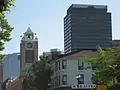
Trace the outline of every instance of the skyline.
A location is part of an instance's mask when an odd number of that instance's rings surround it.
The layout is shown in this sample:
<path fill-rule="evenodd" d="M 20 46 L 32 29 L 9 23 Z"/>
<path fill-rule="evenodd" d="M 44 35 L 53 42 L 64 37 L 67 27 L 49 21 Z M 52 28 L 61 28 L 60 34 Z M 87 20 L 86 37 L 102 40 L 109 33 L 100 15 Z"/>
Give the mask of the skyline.
<path fill-rule="evenodd" d="M 71 4 L 92 4 L 103 5 L 107 5 L 108 7 L 108 12 L 109 10 L 112 14 L 112 23 L 113 39 L 115 39 L 120 38 L 119 33 L 120 33 L 119 29 L 120 29 L 119 25 L 120 17 L 119 19 L 120 13 L 120 11 L 117 10 L 119 5 L 118 3 L 120 2 L 120 1 L 116 2 L 115 1 L 111 1 L 105 0 L 107 1 L 102 0 L 98 1 L 94 0 L 69 0 L 63 1 L 65 0 L 57 1 L 53 0 L 52 2 L 50 1 L 44 0 L 38 1 L 40 0 L 36 0 L 36 2 L 32 1 L 30 2 L 27 0 L 16 0 L 15 3 L 16 7 L 13 7 L 12 10 L 7 16 L 9 23 L 15 28 L 12 33 L 12 40 L 5 45 L 5 49 L 6 48 L 2 53 L 6 54 L 8 53 L 12 53 L 19 52 L 20 36 L 20 35 L 26 31 L 30 24 L 32 31 L 38 33 L 39 45 L 39 54 L 40 54 L 44 51 L 46 52 L 53 48 L 57 48 L 63 51 L 64 43 L 64 32 L 63 23 L 63 19 L 66 14 L 67 10 Z M 30 7 L 34 5 L 32 4 L 35 4 L 34 7 Z M 39 3 L 42 3 L 42 5 L 40 4 L 39 6 Z M 54 5 L 54 6 L 52 5 L 53 3 Z M 63 6 L 58 6 L 61 5 Z M 14 50 L 13 48 L 14 45 Z"/>

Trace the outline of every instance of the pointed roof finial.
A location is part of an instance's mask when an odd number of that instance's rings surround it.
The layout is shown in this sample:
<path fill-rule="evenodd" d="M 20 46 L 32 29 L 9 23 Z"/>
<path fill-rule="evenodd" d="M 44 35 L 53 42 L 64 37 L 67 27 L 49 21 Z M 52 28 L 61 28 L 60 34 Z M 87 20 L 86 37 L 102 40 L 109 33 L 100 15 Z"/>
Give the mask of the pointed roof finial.
<path fill-rule="evenodd" d="M 26 30 L 25 34 L 33 34 L 33 33 L 30 27 L 28 27 L 27 32 Z"/>
<path fill-rule="evenodd" d="M 29 24 L 29 27 L 31 27 L 31 24 Z"/>

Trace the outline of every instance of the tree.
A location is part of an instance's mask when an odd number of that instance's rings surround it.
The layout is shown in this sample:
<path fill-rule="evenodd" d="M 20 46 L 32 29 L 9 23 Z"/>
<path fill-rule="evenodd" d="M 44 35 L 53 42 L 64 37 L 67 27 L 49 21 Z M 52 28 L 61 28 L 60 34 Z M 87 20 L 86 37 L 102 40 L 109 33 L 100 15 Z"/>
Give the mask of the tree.
<path fill-rule="evenodd" d="M 28 71 L 26 75 L 25 79 L 23 83 L 24 90 L 47 90 L 48 86 L 48 84 L 50 81 L 50 77 L 52 73 L 51 67 L 49 63 L 48 62 L 48 58 L 46 57 L 42 57 L 41 61 L 35 62 L 32 66 Z"/>
<path fill-rule="evenodd" d="M 91 62 L 92 66 L 95 68 L 93 76 L 93 81 L 97 84 L 99 81 L 99 84 L 104 84 L 108 86 L 112 84 L 119 83 L 120 83 L 120 47 L 115 47 L 117 48 L 109 48 L 105 50 L 103 50 L 100 48 L 98 49 L 98 53 L 96 57 L 95 58 L 87 57 L 86 57 L 83 59 L 89 62 Z"/>
<path fill-rule="evenodd" d="M 5 19 L 5 14 L 8 12 L 10 12 L 10 9 L 13 5 L 14 7 L 14 0 L 0 0 L 0 51 L 4 50 L 4 44 L 9 41 L 11 40 L 10 36 L 13 29 L 9 24 L 6 18 Z M 3 55 L 0 54 L 0 62 L 3 62 L 1 60 L 4 58 Z"/>

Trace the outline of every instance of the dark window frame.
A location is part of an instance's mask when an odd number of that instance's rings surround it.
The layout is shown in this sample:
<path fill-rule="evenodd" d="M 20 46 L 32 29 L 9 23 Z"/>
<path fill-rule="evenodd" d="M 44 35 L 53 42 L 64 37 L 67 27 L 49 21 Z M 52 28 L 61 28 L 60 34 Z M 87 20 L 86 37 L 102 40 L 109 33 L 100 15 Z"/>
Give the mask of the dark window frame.
<path fill-rule="evenodd" d="M 62 75 L 62 85 L 67 85 L 67 75 Z M 65 77 L 66 80 L 64 80 Z"/>
<path fill-rule="evenodd" d="M 67 69 L 67 60 L 62 60 L 62 69 Z M 65 64 L 65 65 L 64 66 L 64 64 Z"/>

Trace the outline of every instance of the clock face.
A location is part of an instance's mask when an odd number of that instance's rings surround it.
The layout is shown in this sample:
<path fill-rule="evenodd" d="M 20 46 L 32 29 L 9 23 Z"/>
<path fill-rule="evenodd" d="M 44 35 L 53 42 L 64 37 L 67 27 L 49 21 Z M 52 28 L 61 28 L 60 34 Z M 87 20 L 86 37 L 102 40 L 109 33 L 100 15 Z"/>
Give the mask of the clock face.
<path fill-rule="evenodd" d="M 28 43 L 27 44 L 27 48 L 32 48 L 33 46 L 34 45 L 30 42 Z"/>

